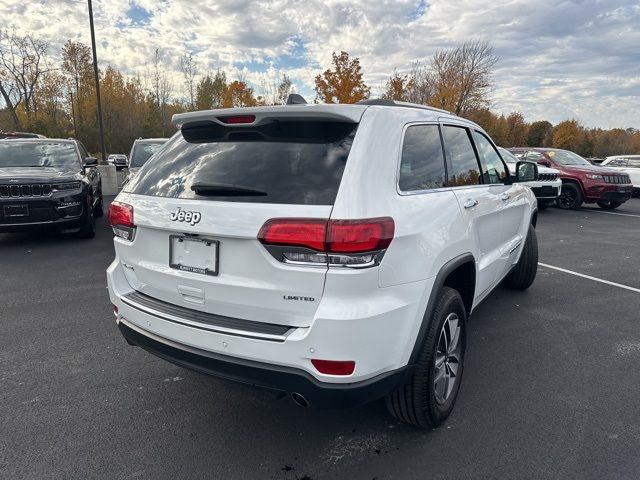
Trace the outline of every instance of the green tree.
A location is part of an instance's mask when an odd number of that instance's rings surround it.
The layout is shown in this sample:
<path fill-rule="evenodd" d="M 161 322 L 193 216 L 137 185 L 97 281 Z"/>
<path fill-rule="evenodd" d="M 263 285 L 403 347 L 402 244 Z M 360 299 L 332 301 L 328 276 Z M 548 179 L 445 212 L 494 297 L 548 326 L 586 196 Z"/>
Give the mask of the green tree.
<path fill-rule="evenodd" d="M 549 122 L 545 120 L 533 122 L 529 127 L 529 131 L 527 137 L 527 146 L 536 147 L 545 147 L 550 145 L 553 131 L 553 125 Z"/>

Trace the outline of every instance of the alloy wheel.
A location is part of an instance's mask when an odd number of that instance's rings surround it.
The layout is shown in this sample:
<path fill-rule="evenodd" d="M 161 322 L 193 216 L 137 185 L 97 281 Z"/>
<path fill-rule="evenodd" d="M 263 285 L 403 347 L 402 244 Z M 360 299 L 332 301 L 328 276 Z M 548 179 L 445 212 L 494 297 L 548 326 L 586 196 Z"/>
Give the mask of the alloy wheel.
<path fill-rule="evenodd" d="M 462 360 L 461 329 L 461 323 L 458 315 L 454 313 L 450 313 L 446 318 L 442 326 L 439 336 L 434 362 L 434 378 L 433 383 L 436 401 L 440 404 L 445 403 L 449 398 L 458 380 L 458 373 L 460 369 Z"/>
<path fill-rule="evenodd" d="M 561 194 L 557 200 L 558 205 L 562 208 L 568 209 L 572 207 L 576 203 L 577 197 L 577 193 L 574 189 L 568 188 L 563 188 Z"/>

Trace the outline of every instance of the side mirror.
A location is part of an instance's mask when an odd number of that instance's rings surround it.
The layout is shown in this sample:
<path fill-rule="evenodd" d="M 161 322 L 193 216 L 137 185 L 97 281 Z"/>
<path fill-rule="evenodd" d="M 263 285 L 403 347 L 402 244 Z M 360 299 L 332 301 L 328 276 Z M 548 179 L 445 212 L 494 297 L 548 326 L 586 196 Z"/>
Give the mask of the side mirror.
<path fill-rule="evenodd" d="M 547 160 L 543 159 L 537 161 L 538 164 L 547 167 L 551 167 L 551 163 Z"/>
<path fill-rule="evenodd" d="M 97 162 L 97 158 L 93 157 L 86 157 L 83 162 L 83 166 L 86 167 L 93 167 L 97 166 L 98 160 Z"/>
<path fill-rule="evenodd" d="M 516 165 L 516 182 L 525 182 L 536 181 L 538 178 L 538 167 L 535 163 L 531 162 L 523 161 L 519 161 Z"/>

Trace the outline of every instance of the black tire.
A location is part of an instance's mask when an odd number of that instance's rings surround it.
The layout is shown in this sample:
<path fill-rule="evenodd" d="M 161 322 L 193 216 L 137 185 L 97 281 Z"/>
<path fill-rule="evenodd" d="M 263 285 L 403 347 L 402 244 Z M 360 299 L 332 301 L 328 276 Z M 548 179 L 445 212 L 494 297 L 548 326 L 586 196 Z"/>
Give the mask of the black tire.
<path fill-rule="evenodd" d="M 599 207 L 605 210 L 612 210 L 618 208 L 624 202 L 610 201 L 600 201 L 596 203 Z"/>
<path fill-rule="evenodd" d="M 88 195 L 87 205 L 83 218 L 82 226 L 76 235 L 80 238 L 95 238 L 95 220 L 94 211 L 92 207 L 93 203 L 92 198 Z"/>
<path fill-rule="evenodd" d="M 549 204 L 544 201 L 539 201 L 538 204 L 538 210 L 541 211 L 546 210 L 549 206 Z"/>
<path fill-rule="evenodd" d="M 576 183 L 570 182 L 566 182 L 568 183 L 563 183 L 562 187 L 561 194 L 558 198 L 556 203 L 559 208 L 564 209 L 578 209 L 582 206 L 584 199 L 580 187 Z"/>
<path fill-rule="evenodd" d="M 529 288 L 533 283 L 537 274 L 538 258 L 538 248 L 537 237 L 534 226 L 530 224 L 524 247 L 519 260 L 514 269 L 506 278 L 505 285 L 509 288 L 521 290 Z"/>
<path fill-rule="evenodd" d="M 408 381 L 386 397 L 386 406 L 391 415 L 403 422 L 422 428 L 433 428 L 442 423 L 452 412 L 457 396 L 462 378 L 466 340 L 466 315 L 463 300 L 457 291 L 448 287 L 443 287 L 432 315 L 428 320 L 429 324 L 427 334 L 419 354 L 412 377 Z M 458 334 L 456 345 L 459 349 L 457 361 L 453 361 L 451 356 L 441 354 L 441 336 L 445 330 L 445 323 L 450 325 L 455 316 L 458 329 L 453 328 Z M 436 359 L 443 359 L 439 370 L 449 374 L 444 390 L 448 394 L 440 399 L 436 387 L 437 378 L 442 379 L 444 375 L 436 377 L 437 372 Z M 454 376 L 452 366 L 457 366 Z M 451 378 L 455 379 L 450 387 Z"/>
<path fill-rule="evenodd" d="M 104 214 L 104 201 L 101 186 L 101 184 L 99 190 L 98 196 L 99 195 L 98 203 L 96 205 L 94 209 L 94 215 L 97 219 L 98 218 L 102 217 Z"/>

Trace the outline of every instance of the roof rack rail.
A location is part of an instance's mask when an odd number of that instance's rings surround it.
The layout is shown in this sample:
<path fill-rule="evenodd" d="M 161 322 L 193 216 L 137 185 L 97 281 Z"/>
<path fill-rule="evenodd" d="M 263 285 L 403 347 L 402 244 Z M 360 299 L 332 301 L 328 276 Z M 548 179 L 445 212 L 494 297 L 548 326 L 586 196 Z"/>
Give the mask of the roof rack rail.
<path fill-rule="evenodd" d="M 410 108 L 414 108 L 434 111 L 449 114 L 454 114 L 446 110 L 430 106 L 425 105 L 406 102 L 401 102 L 388 99 L 370 99 L 368 100 L 362 100 L 355 103 L 360 105 L 385 106 L 392 106 Z"/>

